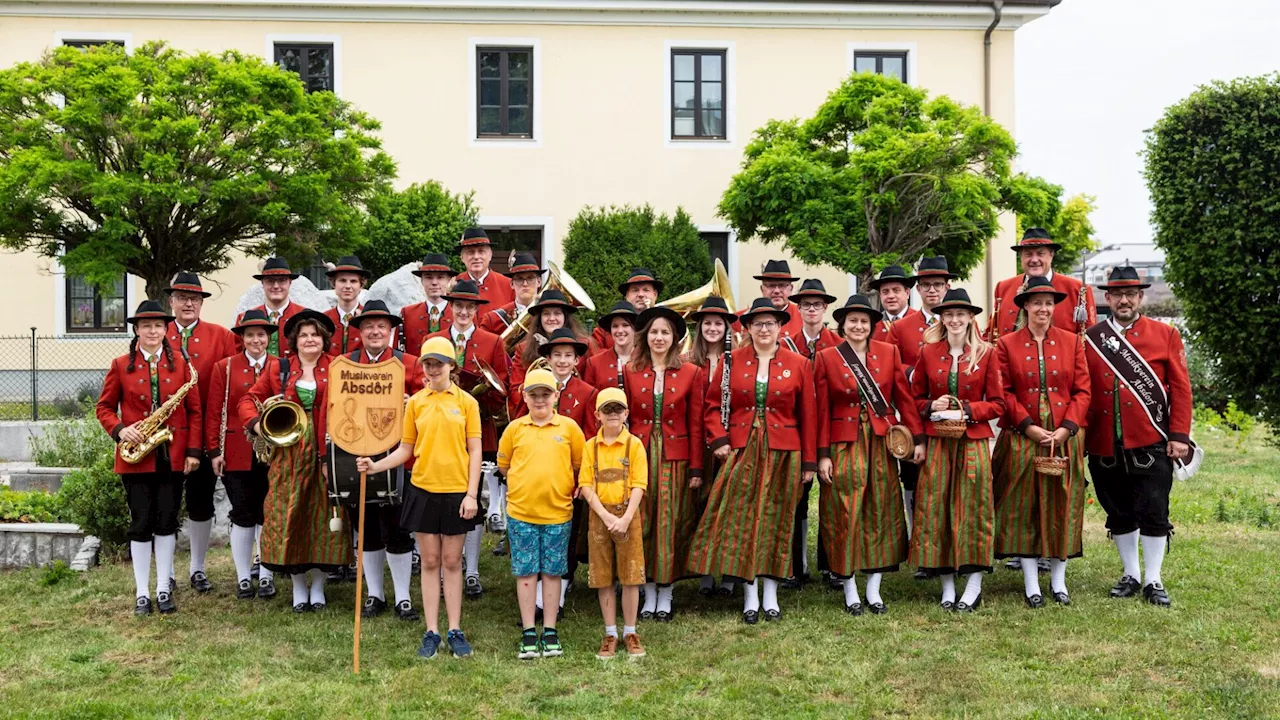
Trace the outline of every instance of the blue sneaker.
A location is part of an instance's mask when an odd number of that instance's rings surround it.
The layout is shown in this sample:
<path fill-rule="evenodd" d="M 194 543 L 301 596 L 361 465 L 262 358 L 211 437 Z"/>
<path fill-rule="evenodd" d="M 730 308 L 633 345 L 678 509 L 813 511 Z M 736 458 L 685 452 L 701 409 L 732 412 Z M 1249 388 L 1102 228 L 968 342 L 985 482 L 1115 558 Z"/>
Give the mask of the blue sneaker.
<path fill-rule="evenodd" d="M 457 658 L 469 657 L 472 653 L 472 648 L 470 644 L 466 639 L 462 631 L 456 629 L 447 631 L 447 643 L 454 656 Z"/>
<path fill-rule="evenodd" d="M 428 631 L 424 633 L 421 646 L 418 651 L 418 657 L 425 659 L 432 659 L 436 657 L 438 648 L 441 643 L 441 636 L 437 633 Z"/>

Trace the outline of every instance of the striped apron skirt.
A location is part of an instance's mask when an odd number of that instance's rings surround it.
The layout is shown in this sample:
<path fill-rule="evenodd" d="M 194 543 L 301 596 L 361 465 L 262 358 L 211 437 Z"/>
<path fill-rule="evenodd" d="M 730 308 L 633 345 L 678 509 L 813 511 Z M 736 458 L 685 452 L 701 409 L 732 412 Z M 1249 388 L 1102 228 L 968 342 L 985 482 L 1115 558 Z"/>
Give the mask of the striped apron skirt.
<path fill-rule="evenodd" d="M 993 563 L 994 543 L 994 508 L 989 441 L 983 439 L 929 437 L 926 452 L 926 460 L 921 470 L 914 501 L 913 530 L 908 561 L 931 575 L 990 571 Z"/>
<path fill-rule="evenodd" d="M 331 502 L 320 468 L 312 412 L 307 411 L 307 430 L 301 440 L 292 446 L 274 449 L 268 473 L 269 488 L 264 503 L 264 523 L 261 535 L 261 563 L 273 572 L 295 574 L 312 569 L 332 570 L 347 564 L 352 556 L 352 534 L 346 526 L 339 532 L 329 531 L 329 521 L 336 505 Z"/>
<path fill-rule="evenodd" d="M 663 461 L 663 443 L 660 427 L 655 427 L 651 435 L 648 449 L 649 467 L 648 487 L 643 498 L 643 540 L 646 579 L 661 586 L 694 576 L 687 569 L 687 561 L 694 534 L 698 527 L 697 491 L 689 488 L 689 461 Z"/>
<path fill-rule="evenodd" d="M 1084 434 L 1069 437 L 1062 449 L 1069 462 L 1063 476 L 1042 475 L 1034 470 L 1033 459 L 1036 455 L 1047 455 L 1047 449 L 1016 431 L 1008 428 L 999 435 L 992 460 L 994 476 L 997 530 L 995 548 L 995 557 L 1044 558 L 1066 559 L 1083 556 L 1082 534 L 1083 518 L 1086 496 Z M 1047 399 L 1041 395 L 1039 426 L 1052 430 L 1052 414 Z"/>
<path fill-rule="evenodd" d="M 820 530 L 830 573 L 844 580 L 859 571 L 869 573 L 896 571 L 907 558 L 907 537 L 902 495 L 896 460 L 889 454 L 885 439 L 876 435 L 864 414 L 858 441 L 832 444 L 831 459 L 834 466 L 830 485 L 820 485 Z"/>
<path fill-rule="evenodd" d="M 769 449 L 765 425 L 758 414 L 746 444 L 741 450 L 732 450 L 718 474 L 709 495 L 707 507 L 696 531 L 688 562 L 688 571 L 700 575 L 714 575 L 753 583 L 758 576 L 781 580 L 790 575 L 792 560 L 791 544 L 796 505 L 801 495 L 801 451 L 773 451 Z"/>

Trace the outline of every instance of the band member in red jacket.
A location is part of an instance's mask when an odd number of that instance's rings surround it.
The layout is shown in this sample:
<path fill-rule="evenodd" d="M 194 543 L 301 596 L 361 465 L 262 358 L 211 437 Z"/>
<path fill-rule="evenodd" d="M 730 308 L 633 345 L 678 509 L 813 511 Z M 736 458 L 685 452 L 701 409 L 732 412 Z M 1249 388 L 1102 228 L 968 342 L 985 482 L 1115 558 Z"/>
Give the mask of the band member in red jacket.
<path fill-rule="evenodd" d="M 637 310 L 629 301 L 617 301 L 609 313 L 598 317 L 596 331 L 605 328 L 612 343 L 587 359 L 583 380 L 598 390 L 607 387 L 623 387 L 624 368 L 633 358 L 637 345 Z"/>
<path fill-rule="evenodd" d="M 703 427 L 714 451 L 725 463 L 715 481 L 697 531 L 688 563 L 690 571 L 703 575 L 714 574 L 740 579 L 745 583 L 744 623 L 756 624 L 762 604 L 767 622 L 782 618 L 777 601 L 777 583 L 791 573 L 794 514 L 804 483 L 811 482 L 816 471 L 818 422 L 811 362 L 779 346 L 780 329 L 789 316 L 774 306 L 768 298 L 759 298 L 740 318 L 752 341 L 732 353 L 730 414 L 727 431 L 721 420 L 721 389 L 718 383 L 709 383 Z M 757 578 L 763 578 L 763 602 L 757 588 Z M 709 377 L 720 377 L 718 365 Z"/>
<path fill-rule="evenodd" d="M 402 324 L 399 328 L 401 351 L 417 352 L 427 337 L 433 334 L 448 331 L 453 319 L 449 303 L 444 297 L 452 280 L 453 274 L 445 255 L 437 253 L 427 253 L 419 268 L 411 272 L 420 278 L 426 298 L 424 302 L 407 306 L 401 309 Z"/>
<path fill-rule="evenodd" d="M 199 468 L 202 441 L 200 396 L 196 388 L 191 388 L 161 426 L 173 433 L 171 441 L 159 445 L 134 464 L 124 462 L 118 446 L 114 468 L 124 484 L 131 517 L 128 535 L 135 578 L 136 600 L 134 608 L 135 615 L 152 614 L 153 607 L 148 590 L 151 559 L 154 550 L 156 566 L 156 609 L 163 614 L 175 612 L 171 583 L 184 476 Z M 114 360 L 106 374 L 95 412 L 102 427 L 117 443 L 124 441 L 136 445 L 145 443 L 154 432 L 144 433 L 139 424 L 170 400 L 192 377 L 179 348 L 172 347 L 165 338 L 167 324 L 174 319 L 156 301 L 143 301 L 128 321 L 136 332 L 127 354 Z"/>
<path fill-rule="evenodd" d="M 1058 604 L 1071 604 L 1065 582 L 1066 560 L 1083 554 L 1082 531 L 1086 494 L 1084 436 L 1079 434 L 1085 423 L 1090 401 L 1090 384 L 1082 340 L 1076 333 L 1051 326 L 1055 306 L 1067 297 L 1044 278 L 1034 277 L 1014 300 L 1026 313 L 1026 327 L 999 338 L 997 353 L 1004 390 L 1005 411 L 992 460 L 996 509 L 996 558 L 1017 558 L 1023 573 L 1025 603 L 1034 610 L 1045 605 L 1039 582 L 1038 558 L 1049 558 L 1052 596 Z M 1067 458 L 1068 466 L 1061 476 L 1044 475 L 1035 470 L 1035 457 L 1051 454 Z"/>
<path fill-rule="evenodd" d="M 292 283 L 301 274 L 292 272 L 287 262 L 280 258 L 267 258 L 260 273 L 252 276 L 259 281 L 264 289 L 265 303 L 254 309 L 262 310 L 271 322 L 282 328 L 294 316 L 306 309 L 301 305 L 290 300 L 290 291 Z M 291 357 L 293 352 L 277 333 L 271 336 L 267 350 L 268 354 L 279 357 Z M 242 315 L 236 317 L 235 325 L 239 325 Z M 243 350 L 242 346 L 237 344 L 236 352 Z"/>
<path fill-rule="evenodd" d="M 570 303 L 560 290 L 550 287 L 540 295 L 537 303 L 530 308 L 531 322 L 526 338 L 517 345 L 511 362 L 509 387 L 522 387 L 527 369 L 541 357 L 540 344 L 558 330 L 567 329 L 585 342 L 588 335 L 582 323 L 577 317 L 578 307 Z M 507 396 L 511 419 L 528 413 L 521 393 L 513 392 Z M 579 374 L 585 373 L 587 359 L 597 351 L 594 345 L 588 342 L 583 353 L 579 355 L 576 369 Z M 594 411 L 588 411 L 588 415 L 594 420 Z"/>
<path fill-rule="evenodd" d="M 1010 249 L 1018 253 L 1023 274 L 997 282 L 994 294 L 994 305 L 987 323 L 986 338 L 993 343 L 1002 335 L 1010 333 L 1025 323 L 1025 315 L 1016 304 L 1016 295 L 1034 277 L 1046 277 L 1059 292 L 1066 294 L 1066 300 L 1054 309 L 1053 327 L 1078 334 L 1097 322 L 1096 306 L 1093 294 L 1076 278 L 1052 271 L 1053 256 L 1060 247 L 1044 229 L 1032 227 L 1026 229 L 1022 241 Z"/>
<path fill-rule="evenodd" d="M 268 487 L 267 466 L 256 457 L 248 437 L 238 420 L 238 409 L 240 401 L 265 370 L 269 357 L 265 351 L 270 335 L 278 331 L 261 310 L 247 310 L 232 331 L 240 337 L 244 351 L 218 361 L 210 373 L 209 403 L 204 406 L 204 443 L 215 475 L 222 478 L 230 504 L 230 542 L 238 583 L 237 595 L 238 599 L 269 598 L 276 594 L 273 572 L 268 568 L 253 569 L 254 547 L 263 523 L 263 507 Z M 258 575 L 256 590 L 253 584 L 254 574 Z"/>
<path fill-rule="evenodd" d="M 1140 314 L 1147 286 L 1133 267 L 1116 267 L 1103 287 L 1113 316 L 1086 331 L 1087 360 L 1093 389 L 1087 435 L 1090 474 L 1100 503 L 1107 514 L 1106 526 L 1116 544 L 1125 574 L 1111 591 L 1111 597 L 1131 597 L 1141 588 L 1145 600 L 1157 606 L 1169 606 L 1170 600 L 1161 578 L 1162 565 L 1172 527 L 1168 515 L 1174 461 L 1190 461 L 1193 450 L 1190 434 L 1193 404 L 1183 343 L 1178 329 Z M 1139 535 L 1146 572 L 1139 574 Z M 1137 394 L 1134 387 L 1148 389 Z"/>
<path fill-rule="evenodd" d="M 761 296 L 770 300 L 774 309 L 787 313 L 787 318 L 780 331 L 778 342 L 783 343 L 782 338 L 795 338 L 800 334 L 803 323 L 798 307 L 788 299 L 794 293 L 794 283 L 801 279 L 792 275 L 787 260 L 769 260 L 765 264 L 760 275 L 752 276 L 761 282 Z M 746 332 L 746 327 L 740 325 L 739 330 Z"/>
<path fill-rule="evenodd" d="M 623 296 L 623 300 L 630 304 L 637 313 L 656 305 L 657 300 L 665 285 L 653 272 L 646 268 L 633 268 L 628 280 L 618 286 L 619 293 Z M 609 326 L 598 321 L 592 333 L 592 344 L 599 350 L 612 348 L 613 339 Z"/>
<path fill-rule="evenodd" d="M 490 491 L 489 525 L 495 532 L 504 529 L 505 497 L 496 476 L 496 463 L 499 437 L 496 428 L 496 418 L 502 415 L 506 401 L 505 396 L 487 382 L 479 364 L 483 362 L 504 382 L 510 377 L 506 357 L 500 337 L 477 327 L 476 321 L 487 303 L 474 282 L 464 279 L 456 282 L 445 298 L 449 302 L 453 317 L 452 327 L 448 331 L 433 335 L 449 338 L 457 351 L 458 384 L 465 391 L 473 394 L 479 402 L 482 427 L 482 480 L 488 484 Z M 470 599 L 480 598 L 484 592 L 479 573 L 479 555 L 485 524 L 479 523 L 468 531 L 464 544 L 465 596 Z M 495 498 L 494 489 L 499 491 Z"/>
<path fill-rule="evenodd" d="M 203 290 L 200 278 L 193 273 L 179 272 L 165 290 L 174 319 L 167 327 L 166 340 L 172 348 L 182 348 L 198 376 L 198 389 L 202 408 L 207 407 L 212 370 L 218 361 L 235 353 L 238 337 L 225 327 L 201 319 L 202 303 L 211 294 Z M 207 593 L 213 588 L 204 569 L 213 524 L 216 477 L 208 457 L 202 454 L 200 467 L 185 476 L 186 507 L 189 521 L 187 531 L 190 542 L 189 575 L 190 586 L 199 593 Z"/>
<path fill-rule="evenodd" d="M 365 309 L 358 301 L 360 293 L 371 279 L 371 273 L 362 267 L 360 259 L 355 256 L 343 256 L 326 274 L 337 298 L 337 305 L 324 312 L 334 324 L 337 331 L 328 353 L 332 356 L 347 354 L 360 349 L 360 330 L 351 324 L 351 320 Z"/>
<path fill-rule="evenodd" d="M 488 309 L 482 316 L 479 325 L 482 329 L 500 336 L 506 331 L 508 327 L 526 313 L 536 300 L 541 287 L 543 276 L 549 271 L 539 267 L 536 259 L 531 253 L 519 252 L 514 255 L 513 262 L 509 270 L 514 300 L 500 307 Z"/>
<path fill-rule="evenodd" d="M 916 278 L 909 276 L 904 268 L 898 265 L 891 265 L 884 268 L 878 276 L 868 282 L 868 289 L 878 297 L 884 320 L 875 324 L 873 340 L 888 342 L 889 331 L 893 324 L 918 311 L 910 308 L 911 288 L 915 286 Z"/>
<path fill-rule="evenodd" d="M 897 415 L 916 439 L 914 456 L 907 460 L 916 463 L 924 461 L 925 435 L 896 346 L 869 339 L 881 315 L 863 295 L 854 295 L 833 314 L 846 339 L 840 345 L 820 351 L 815 360 L 814 376 L 817 398 L 821 536 L 831 574 L 843 581 L 846 611 L 857 617 L 864 613 L 854 574 L 866 573 L 867 608 L 875 615 L 887 612 L 879 589 L 884 572 L 895 572 L 907 558 L 907 539 L 897 461 L 890 453 L 885 439 L 891 425 L 898 424 Z"/>
<path fill-rule="evenodd" d="M 669 622 L 673 615 L 673 583 L 694 575 L 687 570 L 687 558 L 699 518 L 697 495 L 703 480 L 703 426 L 705 386 L 705 370 L 680 358 L 679 347 L 687 331 L 684 319 L 672 309 L 655 307 L 640 313 L 636 355 L 627 366 L 622 384 L 628 398 L 630 430 L 644 445 L 649 465 L 649 481 L 644 497 L 643 526 L 646 588 L 641 617 L 656 617 L 659 622 Z"/>
<path fill-rule="evenodd" d="M 909 561 L 942 580 L 942 608 L 970 613 L 980 607 L 982 576 L 992 568 L 995 535 L 989 440 L 994 435 L 989 423 L 1004 414 L 1004 403 L 998 361 L 991 347 L 982 340 L 975 319 L 982 309 L 971 304 L 965 289 L 948 290 L 943 302 L 934 307 L 940 321 L 925 332 L 925 345 L 912 375 L 912 390 L 929 439 L 917 489 Z M 958 438 L 940 436 L 936 422 L 945 420 L 965 422 L 964 435 Z M 955 574 L 970 574 L 959 602 L 955 600 Z"/>
<path fill-rule="evenodd" d="M 477 285 L 480 295 L 490 307 L 502 307 L 514 300 L 514 293 L 509 277 L 492 270 L 490 266 L 493 255 L 492 245 L 484 229 L 477 227 L 472 227 L 465 230 L 457 247 L 466 271 L 456 276 L 455 281 L 469 280 Z"/>

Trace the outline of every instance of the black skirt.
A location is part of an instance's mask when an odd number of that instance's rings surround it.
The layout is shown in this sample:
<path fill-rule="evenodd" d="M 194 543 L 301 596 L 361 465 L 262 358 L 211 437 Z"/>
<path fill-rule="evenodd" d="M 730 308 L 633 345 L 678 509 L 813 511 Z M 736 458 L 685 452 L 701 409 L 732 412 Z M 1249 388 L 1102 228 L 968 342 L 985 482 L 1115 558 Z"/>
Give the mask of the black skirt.
<path fill-rule="evenodd" d="M 465 497 L 466 493 L 430 493 L 410 483 L 406 485 L 401 517 L 401 526 L 410 532 L 451 536 L 466 534 L 478 524 L 483 515 L 479 510 L 471 520 L 463 519 L 459 514 L 462 501 Z"/>

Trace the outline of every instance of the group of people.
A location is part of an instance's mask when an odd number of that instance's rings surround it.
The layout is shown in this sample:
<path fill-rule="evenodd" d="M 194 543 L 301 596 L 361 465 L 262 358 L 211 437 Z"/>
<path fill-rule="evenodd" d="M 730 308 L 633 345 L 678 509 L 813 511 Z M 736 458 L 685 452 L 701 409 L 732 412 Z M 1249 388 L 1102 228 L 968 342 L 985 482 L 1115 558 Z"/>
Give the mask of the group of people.
<path fill-rule="evenodd" d="M 198 593 L 212 589 L 204 568 L 216 477 L 229 493 L 238 598 L 273 597 L 275 574 L 291 575 L 294 613 L 322 610 L 326 579 L 345 573 L 358 543 L 368 584 L 364 615 L 385 612 L 384 568 L 391 568 L 396 616 L 426 623 L 419 655 L 472 653 L 461 627 L 462 598 L 482 595 L 478 559 L 484 530 L 502 535 L 494 554 L 509 553 L 521 617 L 520 659 L 562 654 L 556 619 L 581 561 L 598 596 L 605 626 L 599 657 L 644 655 L 637 622 L 674 619 L 673 584 L 695 579 L 703 596 L 743 592 L 743 623 L 781 621 L 778 589 L 808 582 L 808 508 L 814 480 L 819 484 L 817 568 L 853 616 L 888 612 L 880 580 L 906 563 L 939 582 L 941 608 L 966 613 L 982 606 L 982 577 L 1003 557 L 1022 568 L 1027 606 L 1043 607 L 1039 563 L 1050 565 L 1050 598 L 1067 606 L 1066 561 L 1081 554 L 1086 460 L 1124 571 L 1110 595 L 1170 604 L 1160 574 L 1171 526 L 1167 507 L 1175 464 L 1190 455 L 1191 396 L 1181 339 L 1176 328 L 1141 315 L 1145 283 L 1132 267 L 1118 267 L 1102 287 L 1113 315 L 1097 324 L 1091 289 L 1051 269 L 1056 242 L 1033 227 L 1015 248 L 1024 273 L 998 284 L 987 328 L 944 257 L 923 258 L 915 271 L 888 266 L 869 284 L 873 296 L 853 295 L 823 322 L 835 299 L 818 280 L 797 281 L 784 260 L 768 261 L 759 276 L 761 296 L 738 314 L 714 295 L 686 317 L 657 303 L 664 284 L 647 269 L 636 269 L 618 288 L 621 297 L 587 334 L 572 297 L 544 284 L 546 272 L 531 255 L 515 253 L 508 277 L 489 268 L 493 249 L 483 229 L 467 229 L 457 247 L 468 270 L 455 276 L 445 255 L 427 255 L 417 271 L 427 300 L 392 313 L 382 301 L 357 302 L 370 277 L 354 256 L 340 259 L 329 272 L 338 305 L 322 314 L 288 300 L 294 273 L 281 259 L 268 259 L 259 275 L 267 302 L 238 316 L 230 331 L 199 317 L 204 293 L 199 278 L 182 272 L 167 290 L 170 308 L 145 300 L 129 320 L 135 331 L 129 353 L 111 364 L 98 405 L 99 420 L 117 442 L 144 443 L 144 419 L 165 407 L 172 437 L 139 462 L 115 462 L 128 494 L 137 614 L 175 612 L 174 543 L 185 488 L 191 537 L 190 585 Z M 326 438 L 328 363 L 338 353 L 371 365 L 394 355 L 405 365 L 405 423 L 399 447 L 381 457 L 354 459 L 361 472 L 405 474 L 399 503 L 369 507 L 363 538 L 329 528 L 341 505 L 327 485 L 337 450 Z M 263 441 L 262 408 L 279 397 L 298 404 L 308 418 L 300 439 L 283 447 Z M 415 612 L 409 591 L 415 549 L 420 559 L 423 614 Z M 509 349 L 502 334 L 527 315 L 528 331 Z M 148 577 L 153 554 L 156 572 L 154 605 Z M 447 627 L 441 636 L 438 615 L 443 596 Z M 195 373 L 199 390 L 180 395 Z"/>

